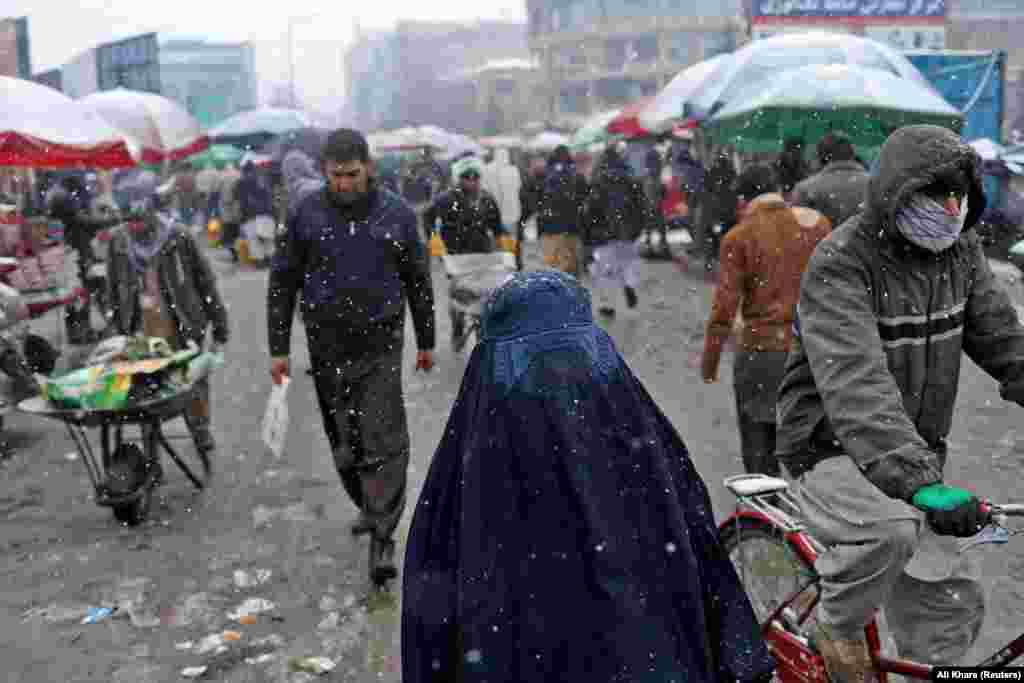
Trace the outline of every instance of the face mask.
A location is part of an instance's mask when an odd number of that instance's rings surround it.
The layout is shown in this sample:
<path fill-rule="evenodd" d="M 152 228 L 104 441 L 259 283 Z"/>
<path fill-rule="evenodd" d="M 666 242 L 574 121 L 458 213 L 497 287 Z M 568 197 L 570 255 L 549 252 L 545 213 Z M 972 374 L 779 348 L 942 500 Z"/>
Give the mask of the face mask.
<path fill-rule="evenodd" d="M 908 204 L 897 212 L 895 222 L 898 230 L 911 242 L 936 254 L 952 246 L 958 239 L 963 229 L 968 212 L 968 200 L 966 196 L 962 201 L 959 215 L 955 216 L 948 213 L 942 203 L 923 195 L 917 194 L 912 197 Z"/>

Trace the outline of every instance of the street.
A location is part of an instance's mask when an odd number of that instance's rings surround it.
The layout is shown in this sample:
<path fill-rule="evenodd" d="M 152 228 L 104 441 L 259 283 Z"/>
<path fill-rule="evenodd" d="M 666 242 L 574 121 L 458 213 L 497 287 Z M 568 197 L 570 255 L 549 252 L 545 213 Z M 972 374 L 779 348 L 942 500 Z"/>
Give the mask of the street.
<path fill-rule="evenodd" d="M 165 459 L 167 478 L 148 523 L 138 528 L 118 527 L 108 509 L 95 506 L 82 463 L 61 424 L 14 414 L 5 421 L 15 455 L 0 464 L 0 653 L 9 683 L 46 681 L 139 683 L 183 680 L 183 669 L 206 666 L 198 680 L 292 682 L 314 680 L 399 682 L 399 582 L 389 595 L 371 595 L 366 582 L 367 538 L 353 539 L 347 528 L 357 512 L 343 492 L 329 454 L 313 392 L 301 323 L 296 322 L 292 351 L 293 382 L 289 391 L 290 432 L 283 457 L 278 461 L 261 445 L 260 426 L 270 385 L 265 314 L 266 272 L 234 268 L 209 252 L 214 259 L 233 328 L 226 363 L 214 382 L 214 425 L 219 447 L 211 489 L 201 494 Z M 719 384 L 703 385 L 693 361 L 699 357 L 712 288 L 673 262 L 648 262 L 638 308 L 627 312 L 623 301 L 609 329 L 624 357 L 680 432 L 710 489 L 720 518 L 730 513 L 731 501 L 721 478 L 741 471 L 730 367 L 723 368 Z M 1024 463 L 1024 428 L 1020 409 L 1001 400 L 995 382 L 967 361 L 950 446 L 948 477 L 1000 502 L 1018 501 L 1020 473 Z M 413 448 L 408 509 L 401 525 L 398 556 L 423 479 L 457 393 L 470 351 L 452 353 L 446 302 L 447 284 L 437 259 L 433 259 L 438 329 L 437 367 L 429 374 L 413 373 L 415 349 L 410 323 L 406 331 L 406 394 Z M 1013 538 L 1008 546 L 984 546 L 989 609 L 983 636 L 972 657 L 990 653 L 1024 629 L 1018 618 L 1024 603 L 1024 545 Z M 337 666 L 323 676 L 299 671 L 295 657 L 324 657 Z M 174 445 L 196 463 L 182 422 L 167 425 Z M 121 607 L 95 623 L 82 624 L 91 607 Z M 240 608 L 255 618 L 227 616 Z"/>

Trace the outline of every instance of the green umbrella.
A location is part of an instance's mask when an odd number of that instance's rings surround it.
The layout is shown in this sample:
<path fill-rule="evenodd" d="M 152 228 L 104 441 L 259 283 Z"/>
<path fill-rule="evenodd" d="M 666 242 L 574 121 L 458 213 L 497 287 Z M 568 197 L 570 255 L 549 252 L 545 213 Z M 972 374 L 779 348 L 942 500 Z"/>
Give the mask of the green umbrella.
<path fill-rule="evenodd" d="M 773 77 L 771 84 L 761 89 L 752 98 L 739 100 L 727 105 L 707 123 L 707 132 L 713 144 L 730 145 L 743 153 L 779 152 L 787 138 L 801 138 L 809 148 L 832 130 L 840 130 L 846 133 L 860 152 L 878 148 L 895 129 L 912 124 L 934 124 L 960 132 L 965 117 L 929 87 L 878 69 L 841 64 L 818 64 L 788 70 Z"/>
<path fill-rule="evenodd" d="M 188 161 L 195 168 L 203 168 L 210 165 L 220 165 L 239 162 L 245 152 L 231 145 L 212 145 L 203 152 L 189 157 Z"/>
<path fill-rule="evenodd" d="M 584 149 L 594 144 L 606 143 L 619 137 L 611 134 L 607 130 L 607 125 L 621 113 L 622 109 L 616 109 L 600 113 L 586 120 L 573 136 L 570 143 L 570 147 L 575 150 Z"/>

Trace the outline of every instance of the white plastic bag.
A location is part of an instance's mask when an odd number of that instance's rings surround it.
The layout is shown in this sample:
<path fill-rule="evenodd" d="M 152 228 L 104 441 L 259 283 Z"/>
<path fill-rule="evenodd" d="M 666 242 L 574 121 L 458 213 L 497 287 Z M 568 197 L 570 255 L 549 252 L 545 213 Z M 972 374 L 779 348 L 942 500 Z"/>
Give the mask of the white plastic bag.
<path fill-rule="evenodd" d="M 280 385 L 274 383 L 272 387 L 263 422 L 262 431 L 263 442 L 276 458 L 280 458 L 283 452 L 289 419 L 286 396 L 290 378 L 285 377 Z"/>

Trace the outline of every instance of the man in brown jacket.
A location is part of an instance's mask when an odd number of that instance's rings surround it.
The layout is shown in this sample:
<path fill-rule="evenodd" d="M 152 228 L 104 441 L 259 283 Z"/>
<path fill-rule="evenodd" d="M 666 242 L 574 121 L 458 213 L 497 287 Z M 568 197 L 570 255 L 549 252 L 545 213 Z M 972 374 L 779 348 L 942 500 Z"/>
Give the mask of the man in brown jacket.
<path fill-rule="evenodd" d="M 720 277 L 707 327 L 703 360 L 703 376 L 706 384 L 717 381 L 721 352 L 732 331 L 737 310 L 742 306 L 743 326 L 735 357 L 734 386 L 744 468 L 747 472 L 779 476 L 780 470 L 775 454 L 776 394 L 783 375 L 791 339 L 802 274 L 818 242 L 829 234 L 832 225 L 824 215 L 812 209 L 789 206 L 778 192 L 778 180 L 771 166 L 760 164 L 746 168 L 737 181 L 738 213 L 742 221 L 725 235 L 720 250 Z"/>

